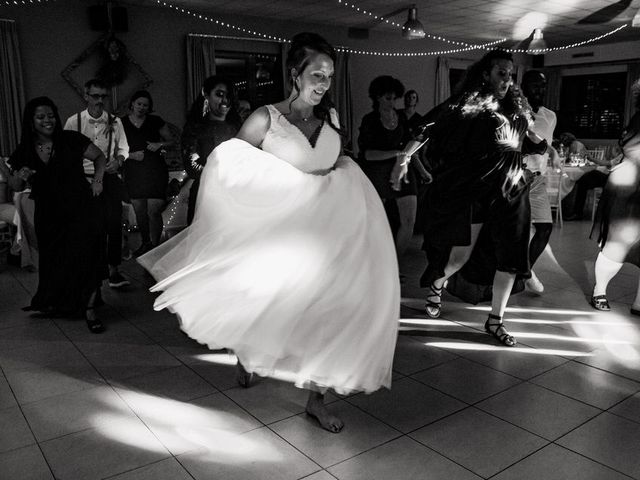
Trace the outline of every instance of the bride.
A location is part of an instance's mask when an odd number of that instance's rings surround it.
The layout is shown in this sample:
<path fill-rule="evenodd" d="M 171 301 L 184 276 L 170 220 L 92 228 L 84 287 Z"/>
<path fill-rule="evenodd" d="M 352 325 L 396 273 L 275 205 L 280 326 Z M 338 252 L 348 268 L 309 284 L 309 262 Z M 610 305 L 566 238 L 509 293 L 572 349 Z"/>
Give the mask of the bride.
<path fill-rule="evenodd" d="M 154 309 L 167 308 L 179 316 L 182 330 L 194 339 L 214 349 L 226 347 L 237 354 L 240 385 L 249 386 L 252 374 L 288 379 L 298 387 L 310 390 L 306 410 L 324 429 L 339 433 L 344 423 L 326 409 L 324 395 L 328 388 L 342 394 L 360 391 L 370 393 L 383 386 L 389 388 L 399 312 L 400 289 L 394 244 L 381 202 L 373 187 L 352 159 L 341 155 L 341 132 L 338 119 L 327 95 L 334 73 L 335 51 L 323 38 L 310 32 L 294 36 L 286 62 L 293 86 L 290 96 L 281 102 L 259 108 L 247 119 L 236 138 L 220 144 L 211 154 L 203 172 L 194 220 L 188 229 L 138 259 L 159 281 L 151 290 L 164 292 L 155 300 Z"/>

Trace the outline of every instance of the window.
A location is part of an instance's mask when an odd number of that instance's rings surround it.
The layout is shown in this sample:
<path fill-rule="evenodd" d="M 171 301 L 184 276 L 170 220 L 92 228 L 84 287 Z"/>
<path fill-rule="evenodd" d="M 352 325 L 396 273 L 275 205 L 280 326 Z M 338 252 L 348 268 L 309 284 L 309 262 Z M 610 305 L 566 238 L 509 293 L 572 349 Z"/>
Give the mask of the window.
<path fill-rule="evenodd" d="M 625 103 L 626 72 L 617 72 L 587 75 L 563 76 L 560 100 L 560 107 L 558 113 L 558 126 L 555 132 L 572 132 L 579 138 L 615 139 L 619 137 L 623 127 Z"/>
<path fill-rule="evenodd" d="M 250 53 L 223 51 L 216 51 L 216 73 L 229 78 L 235 83 L 239 99 L 249 100 L 252 111 L 263 105 L 276 102 L 282 99 L 283 94 L 281 54 Z"/>

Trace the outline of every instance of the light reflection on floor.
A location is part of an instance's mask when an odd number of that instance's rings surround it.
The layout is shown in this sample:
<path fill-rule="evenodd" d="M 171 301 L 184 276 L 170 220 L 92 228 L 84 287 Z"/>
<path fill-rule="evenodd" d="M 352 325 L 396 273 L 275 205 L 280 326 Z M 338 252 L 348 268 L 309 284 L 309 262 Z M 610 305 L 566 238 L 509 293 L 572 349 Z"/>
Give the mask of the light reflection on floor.
<path fill-rule="evenodd" d="M 153 432 L 155 436 L 171 450 L 194 451 L 205 450 L 213 454 L 210 461 L 230 463 L 240 463 L 248 457 L 252 461 L 269 462 L 279 462 L 281 454 L 268 445 L 252 441 L 245 433 L 253 428 L 239 428 L 245 420 L 231 413 L 213 408 L 208 408 L 188 403 L 127 390 L 122 392 L 126 400 L 134 405 L 134 410 L 138 416 Z M 147 429 L 140 429 L 138 417 L 128 419 L 115 413 L 102 413 L 94 418 L 94 425 L 103 435 L 124 444 L 146 450 L 166 452 L 157 441 L 151 442 Z M 102 400 L 107 408 L 113 407 L 108 401 Z M 113 417 L 109 422 L 109 415 Z"/>

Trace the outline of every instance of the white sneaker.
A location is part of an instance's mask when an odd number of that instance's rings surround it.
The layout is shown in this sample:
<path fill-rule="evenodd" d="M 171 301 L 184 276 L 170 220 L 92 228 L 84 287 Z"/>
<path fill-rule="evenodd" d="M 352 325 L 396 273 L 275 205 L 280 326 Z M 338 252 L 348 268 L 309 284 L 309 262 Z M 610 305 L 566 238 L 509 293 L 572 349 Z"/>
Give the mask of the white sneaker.
<path fill-rule="evenodd" d="M 531 278 L 525 281 L 525 285 L 528 290 L 539 295 L 544 292 L 544 286 L 533 271 L 531 271 Z"/>

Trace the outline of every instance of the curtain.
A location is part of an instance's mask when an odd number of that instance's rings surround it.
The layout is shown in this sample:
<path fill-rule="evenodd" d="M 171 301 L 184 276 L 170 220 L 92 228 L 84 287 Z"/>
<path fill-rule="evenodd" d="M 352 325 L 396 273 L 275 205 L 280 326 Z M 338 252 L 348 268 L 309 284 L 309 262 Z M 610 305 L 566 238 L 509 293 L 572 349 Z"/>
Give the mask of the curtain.
<path fill-rule="evenodd" d="M 350 58 L 348 52 L 338 51 L 335 67 L 336 75 L 331 89 L 329 90 L 332 100 L 336 106 L 341 126 L 347 130 L 347 140 L 346 149 L 352 150 L 353 146 L 353 135 L 354 129 L 353 120 L 352 95 L 350 79 L 351 75 L 350 68 Z"/>
<path fill-rule="evenodd" d="M 551 110 L 558 112 L 560 107 L 560 97 L 562 81 L 561 70 L 556 68 L 552 69 L 545 69 L 544 73 L 547 81 L 546 95 L 544 101 L 545 106 Z"/>
<path fill-rule="evenodd" d="M 193 102 L 201 92 L 203 83 L 206 78 L 216 74 L 215 60 L 214 37 L 194 35 L 187 35 L 186 49 L 187 67 L 187 108 L 189 108 Z"/>
<path fill-rule="evenodd" d="M 436 75 L 436 80 L 434 100 L 434 105 L 439 105 L 450 97 L 451 93 L 449 73 L 450 66 L 449 65 L 449 58 L 440 56 L 437 58 Z"/>
<path fill-rule="evenodd" d="M 291 91 L 292 86 L 289 81 L 289 73 L 287 70 L 286 61 L 288 53 L 290 49 L 290 44 L 286 42 L 282 42 L 280 45 L 281 52 L 282 66 L 283 91 L 284 98 L 288 98 Z"/>
<path fill-rule="evenodd" d="M 23 77 L 16 25 L 15 21 L 0 19 L 0 156 L 9 156 L 15 149 L 19 141 L 22 110 L 25 103 Z"/>
<path fill-rule="evenodd" d="M 627 69 L 626 95 L 625 98 L 625 108 L 624 125 L 627 126 L 631 118 L 636 112 L 635 97 L 632 93 L 631 87 L 636 80 L 640 79 L 640 63 L 629 63 Z"/>

